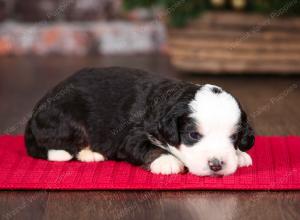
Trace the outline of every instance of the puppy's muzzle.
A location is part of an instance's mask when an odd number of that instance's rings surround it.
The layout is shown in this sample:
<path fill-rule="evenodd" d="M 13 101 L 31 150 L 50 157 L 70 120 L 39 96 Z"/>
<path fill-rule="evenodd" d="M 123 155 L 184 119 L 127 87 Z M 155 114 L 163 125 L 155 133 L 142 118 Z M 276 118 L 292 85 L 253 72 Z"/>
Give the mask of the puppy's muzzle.
<path fill-rule="evenodd" d="M 224 163 L 224 162 L 216 158 L 212 158 L 212 159 L 208 161 L 208 165 L 210 169 L 211 170 L 215 172 L 219 172 L 218 171 L 222 170 Z"/>

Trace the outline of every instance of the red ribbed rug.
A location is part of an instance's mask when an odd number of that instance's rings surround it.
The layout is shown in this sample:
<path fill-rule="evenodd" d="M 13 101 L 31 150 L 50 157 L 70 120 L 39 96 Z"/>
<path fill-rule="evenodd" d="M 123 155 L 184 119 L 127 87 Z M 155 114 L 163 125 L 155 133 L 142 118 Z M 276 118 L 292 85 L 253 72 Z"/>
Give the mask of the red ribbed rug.
<path fill-rule="evenodd" d="M 283 190 L 300 190 L 300 137 L 257 137 L 255 146 L 249 152 L 253 160 L 253 166 L 246 168 L 240 168 L 235 174 L 224 177 L 200 177 L 189 174 L 171 175 L 167 176 L 163 175 L 155 175 L 140 168 L 136 167 L 124 162 L 116 162 L 110 161 L 94 163 L 83 163 L 75 161 L 69 162 L 49 162 L 44 160 L 34 159 L 26 155 L 24 143 L 22 136 L 0 136 L 0 189 L 38 189 L 73 190 L 187 190 Z"/>

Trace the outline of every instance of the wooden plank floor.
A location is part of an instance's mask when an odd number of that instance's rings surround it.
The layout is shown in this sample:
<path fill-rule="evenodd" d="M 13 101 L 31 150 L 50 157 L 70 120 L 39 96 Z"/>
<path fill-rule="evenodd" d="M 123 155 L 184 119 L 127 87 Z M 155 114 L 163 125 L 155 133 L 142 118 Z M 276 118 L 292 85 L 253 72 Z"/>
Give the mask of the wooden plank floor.
<path fill-rule="evenodd" d="M 133 66 L 153 71 L 158 74 L 175 76 L 182 79 L 199 83 L 206 83 L 217 84 L 230 91 L 238 97 L 247 110 L 251 121 L 255 128 L 258 135 L 300 135 L 300 77 L 294 76 L 279 77 L 275 76 L 239 76 L 183 75 L 175 72 L 170 65 L 166 57 L 154 55 L 147 56 L 68 58 L 55 57 L 35 58 L 0 58 L 0 132 L 23 133 L 24 123 L 34 104 L 49 88 L 79 68 L 86 66 L 108 66 L 112 65 Z M 300 192 L 272 192 L 188 191 L 167 191 L 163 192 L 151 191 L 95 191 L 91 192 L 79 191 L 69 192 L 61 191 L 0 191 L 0 219 L 118 219 L 247 219 L 300 219 Z"/>

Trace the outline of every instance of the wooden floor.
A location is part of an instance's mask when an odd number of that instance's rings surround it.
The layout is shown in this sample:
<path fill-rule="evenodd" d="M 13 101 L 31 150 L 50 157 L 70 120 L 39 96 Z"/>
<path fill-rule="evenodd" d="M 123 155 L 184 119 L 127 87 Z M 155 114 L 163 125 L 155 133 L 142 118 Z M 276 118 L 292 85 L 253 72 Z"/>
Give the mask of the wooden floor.
<path fill-rule="evenodd" d="M 158 74 L 173 76 L 192 82 L 217 84 L 230 91 L 238 97 L 247 110 L 250 119 L 258 135 L 300 135 L 300 77 L 292 76 L 279 77 L 275 76 L 230 76 L 192 75 L 176 73 L 170 65 L 166 57 L 154 55 L 147 56 L 68 58 L 55 57 L 35 58 L 0 58 L 0 133 L 22 133 L 25 122 L 35 102 L 52 86 L 79 68 L 86 66 L 105 66 L 116 65 L 137 67 L 152 71 Z M 118 219 L 255 219 L 300 219 L 300 192 L 266 192 L 216 191 L 129 191 L 94 191 L 90 192 L 80 191 L 69 192 L 61 191 L 1 191 L 0 196 L 0 219 Z"/>

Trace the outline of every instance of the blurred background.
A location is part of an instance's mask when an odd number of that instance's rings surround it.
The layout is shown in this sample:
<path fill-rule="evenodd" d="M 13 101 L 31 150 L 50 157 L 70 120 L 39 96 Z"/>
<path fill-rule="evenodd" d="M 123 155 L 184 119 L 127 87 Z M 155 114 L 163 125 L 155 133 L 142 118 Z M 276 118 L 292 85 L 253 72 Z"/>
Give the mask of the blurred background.
<path fill-rule="evenodd" d="M 44 93 L 57 83 L 79 69 L 88 66 L 128 66 L 144 69 L 163 76 L 169 76 L 198 83 L 208 83 L 220 85 L 238 97 L 248 112 L 249 118 L 259 135 L 300 135 L 300 114 L 298 108 L 300 101 L 299 85 L 300 79 L 300 2 L 296 0 L 283 1 L 277 0 L 104 0 L 0 0 L 0 134 L 23 134 L 23 128 L 31 113 L 33 106 Z"/>
<path fill-rule="evenodd" d="M 300 0 L 100 0 L 0 0 L 0 135 L 23 134 L 25 125 L 30 117 L 34 105 L 46 92 L 59 82 L 84 67 L 126 66 L 144 69 L 158 75 L 172 77 L 200 84 L 209 83 L 219 85 L 237 97 L 247 112 L 249 120 L 258 135 L 300 135 Z M 73 215 L 81 219 L 91 218 L 96 219 L 119 219 L 123 214 L 125 219 L 166 219 L 224 219 L 299 219 L 300 194 L 296 192 L 209 192 L 205 191 L 181 192 L 120 192 L 116 191 L 96 192 L 25 192 L 9 191 L 0 193 L 0 218 L 15 211 L 16 219 L 51 219 L 73 219 Z"/>

